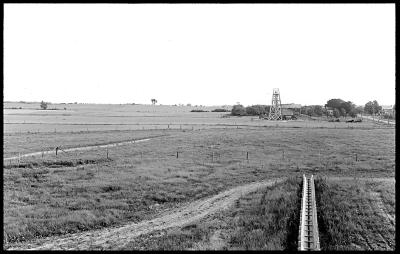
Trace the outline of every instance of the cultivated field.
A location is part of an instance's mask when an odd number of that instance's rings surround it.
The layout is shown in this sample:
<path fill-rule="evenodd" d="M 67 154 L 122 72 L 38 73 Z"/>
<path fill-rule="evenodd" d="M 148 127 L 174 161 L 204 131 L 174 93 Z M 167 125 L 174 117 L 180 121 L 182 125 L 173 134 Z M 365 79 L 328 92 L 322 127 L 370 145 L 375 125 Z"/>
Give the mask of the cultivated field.
<path fill-rule="evenodd" d="M 321 248 L 326 249 L 394 249 L 395 204 L 394 200 L 395 150 L 394 128 L 369 122 L 355 123 L 337 123 L 314 120 L 271 122 L 252 117 L 225 117 L 226 113 L 206 112 L 196 113 L 189 111 L 195 107 L 127 105 L 84 105 L 76 104 L 54 105 L 64 110 L 37 110 L 38 105 L 4 103 L 4 108 L 19 107 L 23 109 L 4 109 L 3 154 L 5 158 L 31 153 L 39 155 L 3 160 L 3 188 L 5 248 L 90 249 L 295 249 L 298 233 L 299 199 L 302 174 L 314 174 L 319 179 L 316 183 L 318 197 L 319 220 L 321 224 Z M 140 139 L 149 139 L 144 142 L 113 144 Z M 345 216 L 342 223 L 336 223 L 338 216 Z M 62 147 L 55 156 L 54 147 Z M 53 151 L 42 156 L 41 151 Z M 375 230 L 378 221 L 380 230 Z M 87 149 L 73 149 L 91 146 Z"/>

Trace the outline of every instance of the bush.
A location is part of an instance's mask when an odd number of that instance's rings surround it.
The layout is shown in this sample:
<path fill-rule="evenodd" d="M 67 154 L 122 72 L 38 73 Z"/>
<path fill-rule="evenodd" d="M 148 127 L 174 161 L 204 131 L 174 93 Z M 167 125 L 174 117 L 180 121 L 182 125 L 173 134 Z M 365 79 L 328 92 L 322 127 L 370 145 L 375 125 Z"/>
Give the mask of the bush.
<path fill-rule="evenodd" d="M 240 104 L 233 106 L 233 107 L 231 111 L 231 114 L 235 116 L 245 116 L 246 114 L 246 109 L 241 105 Z"/>
<path fill-rule="evenodd" d="M 43 101 L 41 101 L 40 107 L 42 108 L 40 109 L 46 110 L 48 106 L 48 103 Z"/>
<path fill-rule="evenodd" d="M 210 112 L 208 111 L 202 110 L 198 110 L 194 109 L 194 110 L 189 111 L 192 112 Z"/>
<path fill-rule="evenodd" d="M 215 109 L 210 112 L 228 112 L 230 111 L 226 109 L 222 109 L 218 108 L 220 109 Z"/>
<path fill-rule="evenodd" d="M 259 105 L 254 105 L 246 107 L 246 111 L 247 115 L 262 115 L 268 113 L 267 110 L 267 106 Z"/>

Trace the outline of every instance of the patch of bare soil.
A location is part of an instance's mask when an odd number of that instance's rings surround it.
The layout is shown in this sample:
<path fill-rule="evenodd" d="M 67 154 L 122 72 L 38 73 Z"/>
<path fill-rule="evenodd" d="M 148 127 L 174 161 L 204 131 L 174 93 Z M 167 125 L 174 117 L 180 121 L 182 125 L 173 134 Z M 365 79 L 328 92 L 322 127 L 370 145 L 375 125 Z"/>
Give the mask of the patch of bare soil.
<path fill-rule="evenodd" d="M 201 219 L 222 210 L 226 209 L 242 196 L 253 192 L 262 187 L 274 185 L 272 184 L 283 181 L 284 179 L 280 178 L 261 182 L 256 182 L 233 188 L 212 197 L 193 202 L 171 211 L 166 212 L 160 216 L 151 220 L 130 224 L 116 228 L 110 228 L 67 235 L 60 237 L 50 237 L 30 243 L 26 243 L 9 249 L 56 250 L 76 250 L 105 249 L 119 249 L 137 237 L 141 235 L 150 233 L 154 231 L 164 230 L 169 228 L 180 227 L 184 225 Z M 212 239 L 212 245 L 217 249 L 223 244 L 222 240 L 216 232 Z"/>

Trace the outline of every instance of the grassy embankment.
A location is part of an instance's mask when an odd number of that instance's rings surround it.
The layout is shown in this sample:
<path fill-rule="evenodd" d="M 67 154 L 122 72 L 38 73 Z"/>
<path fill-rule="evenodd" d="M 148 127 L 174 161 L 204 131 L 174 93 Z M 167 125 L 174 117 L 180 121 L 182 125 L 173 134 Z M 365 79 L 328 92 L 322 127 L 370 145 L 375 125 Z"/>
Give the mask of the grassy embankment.
<path fill-rule="evenodd" d="M 175 135 L 133 145 L 122 146 L 109 149 L 110 159 L 105 159 L 105 149 L 82 151 L 70 154 L 61 153 L 57 158 L 28 158 L 19 167 L 3 165 L 4 189 L 4 231 L 9 242 L 13 242 L 42 237 L 123 224 L 129 221 L 138 221 L 150 218 L 166 208 L 178 206 L 182 203 L 213 195 L 228 188 L 254 181 L 295 174 L 312 173 L 320 175 L 394 177 L 394 130 L 388 129 L 366 130 L 336 129 L 278 129 L 256 130 L 234 129 L 232 130 L 209 130 L 190 132 L 181 132 Z M 6 143 L 5 151 L 14 150 L 12 143 Z M 25 143 L 25 147 L 31 147 L 36 140 L 34 135 L 30 143 Z M 97 137 L 93 136 L 81 144 L 93 142 Z M 358 152 L 358 162 L 353 158 Z M 175 158 L 178 150 L 180 158 Z M 249 160 L 245 159 L 249 151 Z M 18 144 L 24 146 L 23 141 Z"/>
<path fill-rule="evenodd" d="M 320 178 L 315 181 L 318 215 L 318 219 L 320 234 L 320 242 L 322 250 L 394 250 L 395 246 L 395 193 L 394 182 L 374 181 L 356 180 L 358 179 L 336 182 L 329 181 Z"/>

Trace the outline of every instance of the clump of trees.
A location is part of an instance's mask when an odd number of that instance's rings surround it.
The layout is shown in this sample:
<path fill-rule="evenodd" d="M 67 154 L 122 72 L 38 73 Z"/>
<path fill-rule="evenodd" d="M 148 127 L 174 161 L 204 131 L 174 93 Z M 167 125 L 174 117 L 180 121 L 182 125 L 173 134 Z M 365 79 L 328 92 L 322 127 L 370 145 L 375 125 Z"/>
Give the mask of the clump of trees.
<path fill-rule="evenodd" d="M 212 112 L 229 112 L 229 110 L 228 109 L 224 109 L 218 108 L 211 111 Z"/>
<path fill-rule="evenodd" d="M 243 106 L 239 104 L 235 105 L 234 105 L 231 111 L 231 115 L 236 116 L 256 116 L 266 114 L 268 114 L 270 106 L 264 105 L 254 105 L 246 107 Z"/>
<path fill-rule="evenodd" d="M 209 111 L 198 109 L 194 109 L 189 112 L 209 112 Z"/>
<path fill-rule="evenodd" d="M 325 105 L 325 109 L 326 108 L 328 107 L 333 109 L 333 114 L 335 117 L 344 116 L 349 116 L 354 117 L 358 114 L 356 113 L 360 113 L 356 108 L 355 104 L 350 101 L 347 101 L 347 102 L 341 99 L 329 99 Z"/>
<path fill-rule="evenodd" d="M 242 106 L 244 105 L 236 104 L 238 105 L 234 105 L 231 111 L 231 114 L 234 116 L 244 116 L 246 115 L 246 111 L 245 107 Z"/>
<path fill-rule="evenodd" d="M 306 115 L 311 116 L 317 116 L 315 117 L 321 116 L 326 113 L 326 112 L 322 106 L 318 105 L 311 105 L 309 106 L 302 106 L 301 108 L 301 112 Z"/>
<path fill-rule="evenodd" d="M 364 108 L 364 112 L 370 114 L 375 114 L 381 111 L 382 110 L 382 106 L 379 106 L 378 102 L 375 99 L 374 101 L 370 101 L 365 104 Z"/>

